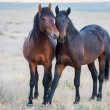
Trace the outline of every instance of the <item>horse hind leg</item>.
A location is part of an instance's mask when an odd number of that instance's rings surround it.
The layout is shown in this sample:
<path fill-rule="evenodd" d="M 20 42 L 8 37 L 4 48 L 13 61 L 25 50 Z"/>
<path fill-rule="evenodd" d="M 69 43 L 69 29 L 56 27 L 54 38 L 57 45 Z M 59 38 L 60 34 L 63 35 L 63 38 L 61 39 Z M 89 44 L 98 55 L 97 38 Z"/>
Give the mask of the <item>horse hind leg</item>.
<path fill-rule="evenodd" d="M 93 81 L 93 90 L 92 95 L 89 101 L 96 99 L 94 98 L 97 97 L 97 79 L 98 75 L 94 62 L 90 64 L 88 64 L 88 67 L 91 73 Z"/>
<path fill-rule="evenodd" d="M 36 78 L 35 83 L 35 87 L 34 98 L 37 99 L 39 95 L 38 90 L 38 83 L 39 75 L 37 70 L 37 66 L 36 65 L 35 76 L 35 80 Z"/>
<path fill-rule="evenodd" d="M 105 75 L 105 69 L 106 57 L 103 53 L 98 59 L 99 59 L 99 78 L 98 76 L 99 80 L 99 91 L 97 97 L 97 101 L 101 101 L 102 97 L 102 88 L 103 82 Z"/>

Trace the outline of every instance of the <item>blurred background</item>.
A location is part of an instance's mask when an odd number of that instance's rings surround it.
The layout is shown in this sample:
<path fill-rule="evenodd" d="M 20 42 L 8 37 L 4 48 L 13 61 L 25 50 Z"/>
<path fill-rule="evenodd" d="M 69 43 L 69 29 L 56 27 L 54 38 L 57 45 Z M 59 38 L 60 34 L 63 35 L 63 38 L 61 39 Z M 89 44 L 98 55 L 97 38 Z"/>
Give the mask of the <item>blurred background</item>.
<path fill-rule="evenodd" d="M 55 8 L 58 4 L 60 10 L 65 10 L 69 7 L 71 8 L 71 12 L 69 16 L 73 23 L 76 28 L 80 31 L 84 26 L 92 24 L 96 24 L 99 25 L 105 29 L 109 34 L 110 36 L 110 0 L 67 0 L 52 0 L 54 1 L 48 0 L 47 1 L 43 0 L 0 0 L 0 110 L 37 110 L 48 109 L 46 108 L 40 107 L 41 104 L 43 100 L 43 88 L 42 81 L 44 73 L 44 69 L 42 65 L 38 67 L 39 79 L 39 98 L 35 100 L 34 101 L 34 106 L 30 108 L 26 106 L 28 102 L 29 90 L 29 86 L 30 74 L 29 69 L 28 62 L 24 59 L 22 51 L 23 49 L 23 44 L 25 40 L 33 26 L 33 19 L 35 15 L 38 11 L 38 6 L 40 2 L 42 6 L 43 7 L 47 7 L 51 2 L 52 4 L 52 10 L 55 15 Z M 106 82 L 104 82 L 103 87 L 103 91 L 102 102 L 97 102 L 96 100 L 91 102 L 88 101 L 92 94 L 92 89 L 93 83 L 91 75 L 86 65 L 82 66 L 80 91 L 81 101 L 79 105 L 75 106 L 72 105 L 75 99 L 74 75 L 74 68 L 68 67 L 64 70 L 61 78 L 57 88 L 55 92 L 50 110 L 110 110 L 110 81 Z M 52 67 L 52 73 L 54 74 L 55 59 L 54 59 Z M 96 65 L 98 71 L 99 65 L 98 67 L 98 62 L 96 59 Z"/>

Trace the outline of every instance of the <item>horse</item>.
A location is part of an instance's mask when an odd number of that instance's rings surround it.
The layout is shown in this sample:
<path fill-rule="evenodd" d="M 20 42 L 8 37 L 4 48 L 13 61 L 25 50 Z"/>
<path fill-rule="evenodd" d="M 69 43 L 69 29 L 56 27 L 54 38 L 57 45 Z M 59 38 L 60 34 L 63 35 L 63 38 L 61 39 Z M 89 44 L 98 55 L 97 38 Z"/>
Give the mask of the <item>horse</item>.
<path fill-rule="evenodd" d="M 33 28 L 30 32 L 24 43 L 23 48 L 23 53 L 26 60 L 28 61 L 30 70 L 30 90 L 29 101 L 27 105 L 28 106 L 32 106 L 33 104 L 32 99 L 33 101 L 33 88 L 35 85 L 35 89 L 34 98 L 37 98 L 39 94 L 38 93 L 38 77 L 39 77 L 37 69 L 37 65 L 43 65 L 44 67 L 44 75 L 43 79 L 44 93 L 44 98 L 43 96 L 44 102 L 49 93 L 52 80 L 52 74 L 51 70 L 52 66 L 52 60 L 54 59 L 55 55 L 56 42 L 53 39 L 57 38 L 59 35 L 59 33 L 56 27 L 55 22 L 54 23 L 55 18 L 52 11 L 51 10 L 51 5 L 50 3 L 48 7 L 44 7 L 42 8 L 41 4 L 39 4 L 38 9 L 39 10 L 35 16 L 34 19 L 34 23 Z"/>
<path fill-rule="evenodd" d="M 78 104 L 80 100 L 79 88 L 80 84 L 81 65 L 83 65 L 87 64 L 92 76 L 93 82 L 93 90 L 92 95 L 90 99 L 90 101 L 95 99 L 95 97 L 97 97 L 97 101 L 101 101 L 102 97 L 102 87 L 104 79 L 107 81 L 109 78 L 109 39 L 110 41 L 108 33 L 101 27 L 97 25 L 93 24 L 94 25 L 89 25 L 84 27 L 79 31 L 75 28 L 72 22 L 68 16 L 69 15 L 71 11 L 70 7 L 65 11 L 59 11 L 59 7 L 58 6 L 55 8 L 56 16 L 56 23 L 55 23 L 59 32 L 59 38 L 57 39 L 56 54 L 56 62 L 55 69 L 54 78 L 52 82 L 51 90 L 44 104 L 51 104 L 52 99 L 56 88 L 62 73 L 66 66 L 70 66 L 75 68 L 75 72 L 74 83 L 76 90 L 75 102 L 72 104 Z M 99 77 L 95 65 L 95 61 L 98 57 L 99 63 Z M 99 79 L 99 91 L 97 95 L 97 92 L 97 79 Z"/>

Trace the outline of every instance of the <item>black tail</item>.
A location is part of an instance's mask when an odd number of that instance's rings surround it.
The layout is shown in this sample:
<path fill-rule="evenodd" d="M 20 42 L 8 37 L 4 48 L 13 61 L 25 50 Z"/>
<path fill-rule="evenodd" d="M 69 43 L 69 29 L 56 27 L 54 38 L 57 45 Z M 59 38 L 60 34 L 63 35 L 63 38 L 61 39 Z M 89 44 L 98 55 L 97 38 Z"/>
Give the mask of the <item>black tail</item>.
<path fill-rule="evenodd" d="M 110 55 L 109 53 L 108 56 L 106 60 L 105 69 L 105 81 L 109 80 L 110 75 L 109 68 Z"/>

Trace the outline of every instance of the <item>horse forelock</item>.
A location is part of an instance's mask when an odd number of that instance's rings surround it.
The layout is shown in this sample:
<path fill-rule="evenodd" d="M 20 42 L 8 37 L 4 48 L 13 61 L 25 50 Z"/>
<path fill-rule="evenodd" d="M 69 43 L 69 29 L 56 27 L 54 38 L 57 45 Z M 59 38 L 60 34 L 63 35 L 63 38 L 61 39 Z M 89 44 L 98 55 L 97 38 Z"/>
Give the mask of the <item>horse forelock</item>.
<path fill-rule="evenodd" d="M 52 11 L 50 10 L 46 7 L 42 8 L 41 17 L 40 15 L 41 19 L 43 16 L 55 17 Z"/>

